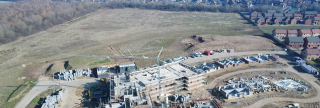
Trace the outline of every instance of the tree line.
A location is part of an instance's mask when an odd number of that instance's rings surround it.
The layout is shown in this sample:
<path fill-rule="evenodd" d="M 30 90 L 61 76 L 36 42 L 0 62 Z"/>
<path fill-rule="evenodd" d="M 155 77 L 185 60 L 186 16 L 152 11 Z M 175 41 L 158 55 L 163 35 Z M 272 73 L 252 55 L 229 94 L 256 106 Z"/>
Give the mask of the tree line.
<path fill-rule="evenodd" d="M 17 39 L 20 37 L 27 36 L 34 33 L 44 30 L 55 25 L 60 24 L 65 22 L 92 12 L 98 10 L 100 5 L 98 3 L 90 2 L 72 2 L 74 3 L 66 2 L 61 2 L 41 0 L 32 0 L 28 1 L 19 1 L 15 3 L 6 4 L 1 6 L 0 9 L 0 44 L 8 43 Z"/>
<path fill-rule="evenodd" d="M 112 9 L 123 8 L 132 8 L 147 9 L 169 11 L 191 11 L 214 12 L 230 13 L 241 12 L 246 12 L 249 10 L 246 5 L 237 4 L 232 6 L 227 5 L 225 6 L 219 6 L 200 4 L 186 4 L 175 2 L 177 3 L 156 2 L 158 3 L 148 3 L 125 1 L 108 1 L 100 3 L 96 2 L 86 1 L 73 1 L 65 2 L 67 1 L 35 0 L 25 0 L 0 6 L 0 44 L 8 43 L 17 39 L 21 37 L 27 36 L 40 31 L 45 30 L 51 27 L 65 22 L 84 15 L 95 11 L 101 8 L 108 8 Z M 265 6 L 263 7 L 257 7 L 256 9 L 266 10 L 271 8 Z"/>

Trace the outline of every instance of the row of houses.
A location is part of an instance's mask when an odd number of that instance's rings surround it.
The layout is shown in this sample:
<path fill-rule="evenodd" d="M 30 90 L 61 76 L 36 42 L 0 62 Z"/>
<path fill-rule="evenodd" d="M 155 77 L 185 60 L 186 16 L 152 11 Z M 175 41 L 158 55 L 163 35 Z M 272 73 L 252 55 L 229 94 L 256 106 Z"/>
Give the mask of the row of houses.
<path fill-rule="evenodd" d="M 318 37 L 308 37 L 304 38 L 300 37 L 287 37 L 285 40 L 286 45 L 290 47 L 291 48 L 297 48 L 301 49 L 306 48 L 320 48 L 320 38 Z"/>
<path fill-rule="evenodd" d="M 274 29 L 272 32 L 272 34 L 275 38 L 280 39 L 285 39 L 285 37 L 303 37 L 301 38 L 310 37 L 315 37 L 320 36 L 320 29 L 306 29 L 290 30 L 284 30 Z"/>
<path fill-rule="evenodd" d="M 256 56 L 251 56 L 240 58 L 233 58 L 225 59 L 218 61 L 217 61 L 214 63 L 204 63 L 194 67 L 197 69 L 198 69 L 206 71 L 208 73 L 212 72 L 217 70 L 230 68 L 234 67 L 238 67 L 243 65 L 246 64 L 251 64 L 268 63 L 272 63 L 273 61 L 277 61 L 277 57 L 274 55 L 265 55 L 259 54 Z"/>
<path fill-rule="evenodd" d="M 293 25 L 298 24 L 313 25 L 311 24 L 317 25 L 319 24 L 320 18 L 320 14 L 317 14 L 317 11 L 306 11 L 301 14 L 299 13 L 295 13 L 295 11 L 289 11 L 286 13 L 277 13 L 276 10 L 269 10 L 266 12 L 261 12 L 253 11 L 249 11 L 250 15 L 246 15 L 246 17 L 250 18 L 252 20 L 256 23 L 260 25 L 269 24 L 276 24 L 274 25 L 281 24 L 291 24 Z"/>

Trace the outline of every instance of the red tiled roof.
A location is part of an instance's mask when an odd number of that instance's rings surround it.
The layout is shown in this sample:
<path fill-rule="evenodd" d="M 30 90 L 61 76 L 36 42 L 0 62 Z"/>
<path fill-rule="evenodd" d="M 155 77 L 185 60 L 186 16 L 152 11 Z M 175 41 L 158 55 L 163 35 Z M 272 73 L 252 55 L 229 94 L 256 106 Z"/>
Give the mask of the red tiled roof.
<path fill-rule="evenodd" d="M 301 14 L 294 14 L 295 17 L 299 16 L 303 17 L 302 16 Z"/>
<path fill-rule="evenodd" d="M 315 15 L 319 17 L 320 15 L 320 14 L 317 14 Z"/>
<path fill-rule="evenodd" d="M 311 30 L 307 29 L 303 30 L 299 30 L 301 31 L 301 33 L 305 34 L 312 33 Z"/>
<path fill-rule="evenodd" d="M 314 17 L 314 20 L 320 20 L 320 19 L 319 15 L 318 17 Z"/>
<path fill-rule="evenodd" d="M 307 54 L 320 54 L 320 53 L 319 49 L 306 49 Z"/>
<path fill-rule="evenodd" d="M 312 33 L 320 33 L 320 30 L 318 29 L 311 29 Z"/>
<path fill-rule="evenodd" d="M 297 30 L 288 30 L 288 33 L 295 34 L 299 33 L 298 32 Z"/>
<path fill-rule="evenodd" d="M 287 30 L 275 30 L 275 33 L 287 33 Z"/>

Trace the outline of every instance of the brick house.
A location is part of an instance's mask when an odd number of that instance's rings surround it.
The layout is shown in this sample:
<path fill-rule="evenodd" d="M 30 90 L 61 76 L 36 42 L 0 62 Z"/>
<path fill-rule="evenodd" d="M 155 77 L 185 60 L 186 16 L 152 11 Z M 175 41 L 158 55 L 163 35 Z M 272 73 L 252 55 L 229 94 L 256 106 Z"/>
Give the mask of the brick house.
<path fill-rule="evenodd" d="M 320 45 L 320 38 L 318 37 L 308 37 L 304 38 L 304 47 L 309 48 L 318 48 Z"/>
<path fill-rule="evenodd" d="M 312 20 L 309 18 L 305 18 L 303 21 L 304 24 L 307 25 L 312 25 Z"/>
<path fill-rule="evenodd" d="M 250 16 L 251 21 L 252 20 L 255 20 L 257 18 L 257 14 L 256 13 L 252 13 Z"/>
<path fill-rule="evenodd" d="M 307 60 L 315 60 L 319 58 L 319 57 L 320 52 L 319 49 L 310 49 L 306 48 L 306 49 L 301 50 L 301 54 L 302 58 L 306 59 Z"/>
<path fill-rule="evenodd" d="M 286 45 L 290 47 L 291 48 L 303 48 L 304 44 L 304 41 L 302 37 L 286 37 L 285 41 Z"/>
<path fill-rule="evenodd" d="M 320 30 L 318 29 L 311 29 L 312 35 L 313 37 L 318 36 L 320 36 Z"/>
<path fill-rule="evenodd" d="M 278 24 L 282 24 L 283 18 L 281 17 L 274 17 L 273 20 L 273 24 L 277 25 Z"/>
<path fill-rule="evenodd" d="M 290 21 L 290 17 L 285 17 L 283 20 L 283 24 L 287 24 L 292 23 Z"/>
<path fill-rule="evenodd" d="M 295 14 L 297 13 L 293 14 L 293 17 L 298 20 L 302 20 L 303 18 L 304 17 L 300 14 Z"/>
<path fill-rule="evenodd" d="M 303 14 L 304 18 L 312 18 L 316 16 L 317 15 L 317 11 L 305 11 Z"/>
<path fill-rule="evenodd" d="M 307 29 L 303 29 L 305 30 L 298 30 L 298 36 L 301 36 L 303 38 L 307 37 L 311 37 L 312 35 L 312 34 L 311 30 Z"/>
<path fill-rule="evenodd" d="M 288 30 L 288 37 L 297 37 L 298 35 L 298 31 L 296 30 Z"/>
<path fill-rule="evenodd" d="M 265 24 L 265 18 L 261 17 L 257 17 L 259 18 L 256 18 L 255 23 L 260 24 L 258 25 Z"/>
<path fill-rule="evenodd" d="M 292 17 L 291 19 L 290 17 L 290 24 L 292 25 L 296 25 L 297 21 L 296 19 Z"/>
<path fill-rule="evenodd" d="M 268 24 L 272 23 L 272 18 L 268 18 L 270 17 L 266 18 L 265 19 L 265 23 Z"/>
<path fill-rule="evenodd" d="M 274 29 L 273 32 L 273 36 L 278 39 L 284 39 L 287 35 L 287 30 L 280 30 Z"/>
<path fill-rule="evenodd" d="M 320 17 L 316 16 L 318 17 L 315 17 L 313 18 L 313 22 L 315 25 L 319 25 L 320 23 Z"/>

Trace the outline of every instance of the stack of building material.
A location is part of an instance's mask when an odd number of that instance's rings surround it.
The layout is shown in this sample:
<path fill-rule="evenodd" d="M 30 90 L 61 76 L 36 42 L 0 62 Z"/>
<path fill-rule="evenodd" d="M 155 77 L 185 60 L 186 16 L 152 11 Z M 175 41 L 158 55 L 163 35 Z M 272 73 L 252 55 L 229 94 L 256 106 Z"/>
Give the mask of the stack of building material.
<path fill-rule="evenodd" d="M 293 59 L 296 63 L 297 65 L 301 65 L 306 63 L 304 60 L 297 56 L 296 55 Z"/>
<path fill-rule="evenodd" d="M 83 72 L 83 69 L 77 69 L 76 68 L 75 73 L 73 73 L 74 78 L 75 77 L 79 77 L 82 76 Z"/>
<path fill-rule="evenodd" d="M 63 70 L 59 72 L 58 76 L 60 80 L 71 81 L 71 80 L 75 80 L 75 77 L 73 75 L 72 69 L 71 71 L 70 69 L 68 73 L 66 70 Z"/>
<path fill-rule="evenodd" d="M 89 68 L 88 67 L 87 71 L 83 71 L 83 75 L 88 76 L 90 76 L 92 73 L 91 69 Z"/>
<path fill-rule="evenodd" d="M 305 72 L 311 74 L 315 74 L 316 73 L 317 74 L 318 73 L 317 69 L 316 69 L 313 67 L 309 65 L 303 64 L 302 63 L 301 67 Z"/>
<path fill-rule="evenodd" d="M 60 91 L 59 91 L 57 95 L 48 96 L 50 95 L 48 95 L 45 100 L 45 103 L 42 104 L 41 108 L 58 108 L 56 104 L 54 104 L 62 100 L 62 93 L 64 92 Z"/>

